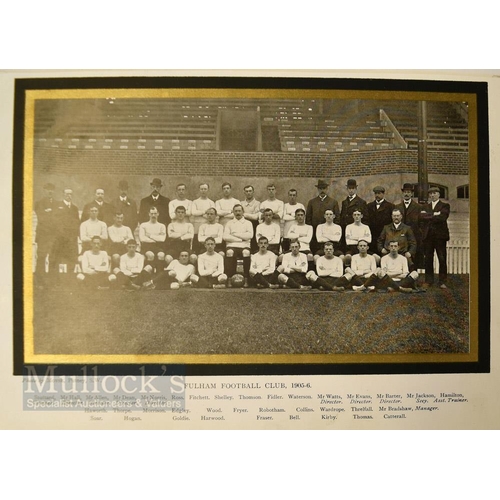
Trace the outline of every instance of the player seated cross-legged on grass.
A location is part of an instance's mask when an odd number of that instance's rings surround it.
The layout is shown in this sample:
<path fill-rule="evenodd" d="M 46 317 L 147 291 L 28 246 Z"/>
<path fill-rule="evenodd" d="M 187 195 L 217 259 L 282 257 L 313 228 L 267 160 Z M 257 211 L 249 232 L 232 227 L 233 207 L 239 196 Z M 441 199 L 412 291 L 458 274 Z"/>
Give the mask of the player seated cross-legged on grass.
<path fill-rule="evenodd" d="M 326 242 L 324 245 L 324 255 L 319 257 L 316 262 L 316 272 L 312 271 L 309 271 L 306 276 L 314 288 L 331 291 L 344 291 L 344 281 L 342 280 L 344 273 L 343 261 L 338 257 L 334 255 L 334 247 L 332 242 Z"/>
<path fill-rule="evenodd" d="M 324 214 L 325 223 L 319 224 L 316 229 L 316 241 L 320 248 L 315 252 L 314 259 L 315 263 L 321 256 L 325 255 L 324 248 L 324 244 L 328 242 L 332 243 L 334 251 L 334 255 L 344 261 L 344 256 L 340 248 L 340 243 L 342 236 L 342 227 L 334 222 L 335 215 L 333 210 L 327 209 Z"/>
<path fill-rule="evenodd" d="M 204 241 L 206 252 L 199 255 L 197 263 L 199 279 L 196 285 L 199 288 L 226 288 L 227 276 L 224 272 L 224 257 L 215 251 L 216 245 L 215 237 L 207 236 Z"/>
<path fill-rule="evenodd" d="M 297 240 L 293 240 L 290 244 L 290 248 L 291 252 L 283 255 L 283 259 L 277 270 L 280 273 L 278 277 L 279 283 L 283 285 L 283 287 L 290 288 L 301 289 L 303 290 L 312 289 L 306 276 L 308 272 L 308 264 L 307 255 L 300 252 L 301 243 Z"/>
<path fill-rule="evenodd" d="M 156 207 L 151 207 L 149 211 L 149 221 L 141 223 L 139 229 L 139 239 L 141 243 L 141 252 L 145 257 L 146 263 L 152 267 L 154 271 L 161 272 L 165 266 L 165 253 L 166 229 L 165 224 L 158 222 L 159 213 Z"/>
<path fill-rule="evenodd" d="M 250 282 L 258 288 L 279 288 L 278 279 L 279 274 L 276 269 L 277 257 L 274 253 L 268 250 L 269 244 L 268 239 L 264 236 L 262 236 L 257 240 L 259 251 L 251 256 L 251 260 L 249 273 L 250 277 Z M 265 211 L 263 215 L 267 215 Z"/>
<path fill-rule="evenodd" d="M 409 272 L 408 259 L 399 253 L 399 245 L 398 241 L 394 240 L 389 242 L 389 254 L 385 255 L 381 260 L 381 268 L 366 281 L 365 286 L 368 290 L 372 290 L 377 289 L 381 290 L 386 289 L 389 293 L 397 290 L 402 292 L 409 293 L 416 289 L 416 284 L 419 274 L 415 271 Z"/>
<path fill-rule="evenodd" d="M 297 240 L 300 244 L 300 252 L 306 255 L 308 266 L 308 270 L 312 270 L 314 267 L 314 262 L 313 255 L 310 248 L 310 243 L 313 236 L 313 227 L 305 223 L 305 210 L 301 208 L 298 208 L 295 213 L 296 223 L 291 226 L 288 235 L 291 241 Z M 283 261 L 282 257 L 281 261 Z"/>
<path fill-rule="evenodd" d="M 233 212 L 234 218 L 227 222 L 224 229 L 223 238 L 226 244 L 226 256 L 224 266 L 227 276 L 231 277 L 237 273 L 243 275 L 246 281 L 248 280 L 250 264 L 251 246 L 251 241 L 253 237 L 253 228 L 252 223 L 243 216 L 244 211 L 241 204 L 236 204 L 233 208 Z"/>
<path fill-rule="evenodd" d="M 159 273 L 153 278 L 142 285 L 147 290 L 157 289 L 161 290 L 165 290 L 169 289 L 173 290 L 177 290 L 182 287 L 196 285 L 199 279 L 195 273 L 195 269 L 194 265 L 190 263 L 190 256 L 188 251 L 184 250 L 180 252 L 178 259 L 171 261 L 165 270 Z"/>
<path fill-rule="evenodd" d="M 196 264 L 197 258 L 196 254 L 191 251 L 193 238 L 194 238 L 194 228 L 192 224 L 186 220 L 186 209 L 182 206 L 177 206 L 175 209 L 175 218 L 168 226 L 167 231 L 168 235 L 167 246 L 167 254 L 165 261 L 169 264 L 173 259 L 173 255 L 178 255 L 182 251 L 188 252 L 190 262 L 194 265 Z"/>
<path fill-rule="evenodd" d="M 214 251 L 224 257 L 225 257 L 225 246 L 223 242 L 223 233 L 224 229 L 222 225 L 216 222 L 217 212 L 215 208 L 208 208 L 205 214 L 206 218 L 206 222 L 199 227 L 198 236 L 198 253 L 201 254 L 205 248 L 205 242 L 210 237 L 214 239 L 215 245 Z"/>
<path fill-rule="evenodd" d="M 136 251 L 137 249 L 137 244 L 134 239 L 130 239 L 126 244 L 127 252 L 120 256 L 119 267 L 113 269 L 113 272 L 116 276 L 116 282 L 117 286 L 127 290 L 139 290 L 144 282 L 150 280 L 153 273 L 153 269 L 151 265 L 144 265 L 145 261 L 144 256 Z"/>
<path fill-rule="evenodd" d="M 82 264 L 82 272 L 77 274 L 77 279 L 79 283 L 84 284 L 89 287 L 105 288 L 109 288 L 110 284 L 116 280 L 116 276 L 114 274 L 110 274 L 110 260 L 107 252 L 101 249 L 101 238 L 98 236 L 94 236 L 91 241 L 91 250 L 88 250 L 83 253 L 81 262 Z"/>
<path fill-rule="evenodd" d="M 277 256 L 279 255 L 281 238 L 281 230 L 280 225 L 273 220 L 274 214 L 273 210 L 271 208 L 267 208 L 262 212 L 263 222 L 257 226 L 255 236 L 259 248 L 260 250 L 259 239 L 264 236 L 268 242 L 268 251 Z"/>
<path fill-rule="evenodd" d="M 353 290 L 358 292 L 366 290 L 365 285 L 366 281 L 373 275 L 376 275 L 378 271 L 375 256 L 368 254 L 369 244 L 366 240 L 360 239 L 357 245 L 358 253 L 352 256 L 350 266 L 346 268 L 344 278 L 345 282 L 340 285 L 346 287 L 351 286 Z"/>

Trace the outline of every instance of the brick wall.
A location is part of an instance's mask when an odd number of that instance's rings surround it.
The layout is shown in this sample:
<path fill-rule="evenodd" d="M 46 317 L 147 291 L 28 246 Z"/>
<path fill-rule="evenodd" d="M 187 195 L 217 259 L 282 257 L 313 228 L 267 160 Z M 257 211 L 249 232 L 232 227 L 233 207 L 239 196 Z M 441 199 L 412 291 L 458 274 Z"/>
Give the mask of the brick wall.
<path fill-rule="evenodd" d="M 243 186 L 247 184 L 255 185 L 257 199 L 265 199 L 266 186 L 269 181 L 276 183 L 278 198 L 286 200 L 286 191 L 292 187 L 299 189 L 299 201 L 305 202 L 316 194 L 315 184 L 320 177 L 332 182 L 331 193 L 339 200 L 345 198 L 345 181 L 352 176 L 358 180 L 360 196 L 368 200 L 373 200 L 372 187 L 379 183 L 386 187 L 386 197 L 392 201 L 399 200 L 403 182 L 417 182 L 417 152 L 408 150 L 377 151 L 328 154 L 305 153 L 169 151 L 101 151 L 36 148 L 34 159 L 35 200 L 43 195 L 42 185 L 46 182 L 55 182 L 57 191 L 67 186 L 74 188 L 74 202 L 80 206 L 92 199 L 95 188 L 99 186 L 106 190 L 106 198 L 110 199 L 118 194 L 117 184 L 120 179 L 127 179 L 130 185 L 130 193 L 136 200 L 149 194 L 149 182 L 154 177 L 160 177 L 165 184 L 162 193 L 172 198 L 175 192 L 175 184 L 186 182 L 190 199 L 196 197 L 199 182 L 211 183 L 210 197 L 216 199 L 221 197 L 220 186 L 224 180 L 232 183 L 235 197 L 243 199 Z M 468 184 L 468 154 L 461 152 L 429 152 L 428 157 L 429 180 L 448 186 L 451 199 L 456 198 L 456 186 Z"/>
<path fill-rule="evenodd" d="M 417 152 L 408 150 L 373 151 L 326 154 L 304 153 L 274 153 L 210 151 L 104 151 L 49 149 L 35 148 L 35 171 L 51 174 L 105 173 L 127 175 L 145 174 L 150 175 L 207 175 L 211 176 L 228 175 L 252 175 L 258 177 L 334 177 L 355 176 L 379 173 L 383 174 L 396 173 L 417 173 Z M 468 175 L 468 154 L 463 152 L 433 152 L 428 153 L 428 173 Z"/>

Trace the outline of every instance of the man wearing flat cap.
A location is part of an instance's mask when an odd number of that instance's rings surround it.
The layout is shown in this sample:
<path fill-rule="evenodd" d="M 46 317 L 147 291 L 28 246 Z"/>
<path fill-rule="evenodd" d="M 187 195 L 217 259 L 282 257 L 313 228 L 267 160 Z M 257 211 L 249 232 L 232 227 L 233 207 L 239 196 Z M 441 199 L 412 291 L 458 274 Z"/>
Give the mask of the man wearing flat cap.
<path fill-rule="evenodd" d="M 113 202 L 114 207 L 116 208 L 115 213 L 123 213 L 123 225 L 130 228 L 133 234 L 137 226 L 138 222 L 137 205 L 135 201 L 128 196 L 128 192 L 129 186 L 127 180 L 121 180 L 119 183 L 119 187 L 120 195 Z"/>
<path fill-rule="evenodd" d="M 394 205 L 385 199 L 385 187 L 378 185 L 373 188 L 375 200 L 367 204 L 368 218 L 368 224 L 371 230 L 372 240 L 370 244 L 370 253 L 378 253 L 377 244 L 377 240 L 381 233 L 384 227 L 392 222 L 392 212 Z"/>
<path fill-rule="evenodd" d="M 334 222 L 338 223 L 340 214 L 339 209 L 338 202 L 327 195 L 329 184 L 325 181 L 320 179 L 315 187 L 318 189 L 318 196 L 310 200 L 307 205 L 305 222 L 313 227 L 313 237 L 310 244 L 311 250 L 313 254 L 320 249 L 316 237 L 316 229 L 318 225 L 323 223 L 325 219 L 324 216 L 326 210 L 332 210 L 335 217 Z"/>
<path fill-rule="evenodd" d="M 56 223 L 54 215 L 57 209 L 58 204 L 54 198 L 55 185 L 51 183 L 46 183 L 43 188 L 45 193 L 44 197 L 35 203 L 34 211 L 37 217 L 36 235 L 37 251 L 36 271 L 37 278 L 43 279 L 45 271 L 45 261 L 48 255 L 49 261 L 49 270 L 52 271 L 54 270 L 50 263 L 51 256 L 56 233 Z M 38 282 L 39 286 L 44 283 Z"/>
<path fill-rule="evenodd" d="M 139 223 L 149 222 L 150 219 L 149 214 L 151 208 L 153 207 L 157 208 L 158 214 L 158 222 L 167 226 L 171 221 L 169 214 L 169 207 L 170 199 L 161 195 L 160 191 L 162 187 L 162 182 L 158 177 L 152 180 L 150 185 L 152 190 L 151 194 L 140 201 L 139 218 Z"/>
<path fill-rule="evenodd" d="M 413 196 L 414 188 L 412 183 L 404 183 L 402 189 L 402 201 L 394 207 L 401 209 L 400 210 L 403 216 L 403 223 L 411 227 L 414 233 L 417 243 L 417 250 L 415 258 L 415 264 L 417 269 L 424 269 L 424 256 L 421 229 L 419 224 L 420 222 L 420 215 L 421 207 L 417 202 L 413 200 Z"/>
<path fill-rule="evenodd" d="M 430 201 L 422 207 L 420 217 L 425 259 L 425 282 L 424 286 L 431 286 L 434 282 L 434 268 L 433 264 L 434 256 L 434 252 L 436 252 L 439 266 L 438 277 L 438 286 L 443 289 L 447 289 L 447 262 L 446 243 L 449 239 L 449 231 L 447 221 L 450 211 L 450 204 L 440 201 L 440 192 L 438 187 L 431 187 L 428 191 Z"/>

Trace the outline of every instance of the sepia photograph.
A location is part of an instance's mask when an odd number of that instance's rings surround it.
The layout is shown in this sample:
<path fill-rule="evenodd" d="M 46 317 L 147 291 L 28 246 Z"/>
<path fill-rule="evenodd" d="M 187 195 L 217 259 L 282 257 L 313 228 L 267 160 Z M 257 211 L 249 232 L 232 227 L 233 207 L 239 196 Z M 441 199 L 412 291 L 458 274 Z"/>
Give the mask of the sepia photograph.
<path fill-rule="evenodd" d="M 441 370 L 468 370 L 459 363 L 476 365 L 488 350 L 488 332 L 479 335 L 479 227 L 489 223 L 488 204 L 479 216 L 478 191 L 480 178 L 488 182 L 488 165 L 479 163 L 487 136 L 484 87 L 480 83 L 379 81 L 378 85 L 363 80 L 211 79 L 157 79 L 100 79 L 70 79 L 20 80 L 17 85 L 14 190 L 19 189 L 22 201 L 23 243 L 15 254 L 23 276 L 22 331 L 16 336 L 23 363 L 104 364 L 166 363 L 217 365 L 284 365 L 358 366 L 381 363 L 412 364 L 408 370 L 425 371 L 425 363 L 443 363 Z"/>

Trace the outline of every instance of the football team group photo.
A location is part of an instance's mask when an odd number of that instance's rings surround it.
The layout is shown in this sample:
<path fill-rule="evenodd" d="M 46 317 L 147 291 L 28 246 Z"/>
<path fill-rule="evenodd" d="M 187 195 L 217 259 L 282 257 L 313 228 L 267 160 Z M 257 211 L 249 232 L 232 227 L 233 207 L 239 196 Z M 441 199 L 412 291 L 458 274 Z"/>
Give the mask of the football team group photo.
<path fill-rule="evenodd" d="M 33 144 L 32 280 L 34 303 L 34 352 L 42 354 L 383 354 L 464 353 L 469 351 L 469 176 L 467 104 L 462 102 L 434 101 L 425 102 L 426 148 L 422 154 L 419 137 L 422 103 L 417 101 L 342 99 L 155 99 L 110 97 L 105 99 L 45 99 L 35 100 Z"/>

